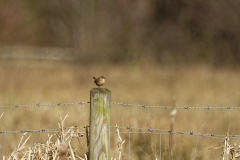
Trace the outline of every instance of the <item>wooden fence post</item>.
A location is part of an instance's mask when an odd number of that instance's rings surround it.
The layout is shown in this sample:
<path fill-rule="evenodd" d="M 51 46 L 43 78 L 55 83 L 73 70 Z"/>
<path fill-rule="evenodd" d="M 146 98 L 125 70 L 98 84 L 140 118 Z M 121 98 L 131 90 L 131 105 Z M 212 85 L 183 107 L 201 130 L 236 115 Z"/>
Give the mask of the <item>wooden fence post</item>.
<path fill-rule="evenodd" d="M 90 142 L 89 149 L 89 160 L 110 160 L 110 115 L 111 97 L 111 93 L 112 92 L 107 89 L 99 88 L 93 88 L 90 92 L 90 129 L 89 138 Z"/>

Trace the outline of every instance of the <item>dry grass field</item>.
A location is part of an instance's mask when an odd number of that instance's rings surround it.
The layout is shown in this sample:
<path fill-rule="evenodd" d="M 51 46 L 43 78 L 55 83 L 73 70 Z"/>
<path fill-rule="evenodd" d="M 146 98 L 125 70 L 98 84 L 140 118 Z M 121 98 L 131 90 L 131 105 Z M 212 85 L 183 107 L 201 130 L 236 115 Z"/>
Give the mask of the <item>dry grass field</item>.
<path fill-rule="evenodd" d="M 89 101 L 90 90 L 96 87 L 91 77 L 104 75 L 107 81 L 104 87 L 112 91 L 112 101 L 150 105 L 200 106 L 240 106 L 240 73 L 239 68 L 233 68 L 223 67 L 216 68 L 206 65 L 197 64 L 176 66 L 163 66 L 152 63 L 140 63 L 116 65 L 117 64 L 103 63 L 100 66 L 95 63 L 90 65 L 88 64 L 46 61 L 24 60 L 0 60 L 0 105 L 30 104 Z M 18 130 L 52 128 L 57 128 L 61 117 L 69 116 L 66 121 L 66 126 L 81 126 L 88 125 L 89 115 L 89 105 L 84 105 L 80 106 L 42 107 L 24 107 L 16 109 L 12 108 L 0 108 L 0 113 L 4 112 L 3 116 L 0 120 L 0 130 Z M 226 134 L 230 125 L 230 133 L 240 134 L 239 121 L 239 110 L 230 109 L 230 110 L 211 109 L 209 110 L 177 110 L 176 119 L 174 126 L 174 130 L 199 132 L 199 133 L 205 133 Z M 149 127 L 163 129 L 169 129 L 170 121 L 169 110 L 159 109 L 145 109 L 137 107 L 124 107 L 113 105 L 112 108 L 111 123 L 112 125 L 142 127 Z M 159 135 L 143 134 L 136 134 L 131 136 L 131 159 L 154 159 L 154 153 L 157 152 L 153 147 L 159 145 Z M 181 135 L 173 135 L 173 159 L 193 159 L 197 136 Z M 209 149 L 215 146 L 221 146 L 223 140 L 200 137 L 198 143 L 196 160 L 213 160 L 221 158 L 222 149 Z M 16 147 L 21 138 L 22 134 L 6 134 L 1 140 L 1 145 L 2 155 L 8 156 Z M 162 159 L 168 159 L 168 135 L 162 135 Z M 45 143 L 47 139 L 47 134 L 35 134 L 35 141 Z M 127 154 L 128 150 L 127 135 L 122 134 L 122 138 L 126 140 L 126 144 L 123 145 L 123 152 Z M 116 149 L 117 138 L 112 140 L 113 153 Z M 30 138 L 27 147 L 33 145 L 33 138 Z M 239 144 L 239 139 L 234 139 L 230 142 Z"/>

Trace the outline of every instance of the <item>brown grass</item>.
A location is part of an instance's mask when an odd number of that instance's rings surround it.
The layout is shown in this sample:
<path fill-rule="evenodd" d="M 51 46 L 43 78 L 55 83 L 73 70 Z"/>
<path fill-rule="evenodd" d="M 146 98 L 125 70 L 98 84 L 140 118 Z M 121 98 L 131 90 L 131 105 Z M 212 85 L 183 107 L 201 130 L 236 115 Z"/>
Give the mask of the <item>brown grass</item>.
<path fill-rule="evenodd" d="M 92 76 L 105 76 L 107 81 L 104 87 L 108 88 L 112 93 L 112 101 L 153 105 L 199 106 L 240 106 L 240 75 L 238 69 L 230 68 L 214 68 L 210 66 L 195 64 L 197 65 L 165 66 L 143 63 L 118 65 L 112 64 L 90 65 L 84 64 L 38 61 L 22 61 L 6 60 L 0 62 L 0 86 L 1 90 L 0 95 L 0 105 L 4 105 L 44 103 L 52 103 L 76 101 L 89 101 L 89 95 L 91 88 L 96 87 L 92 80 Z M 4 114 L 0 121 L 0 130 L 14 130 L 56 128 L 59 118 L 69 114 L 66 126 L 79 126 L 88 125 L 89 117 L 89 105 L 81 106 L 47 107 L 33 108 L 35 107 L 25 107 L 17 109 L 6 108 L 1 110 Z M 225 134 L 231 125 L 230 133 L 240 133 L 237 110 L 221 110 L 213 109 L 211 110 L 178 110 L 175 119 L 174 130 L 191 131 L 203 133 L 212 133 Z M 134 107 L 124 107 L 112 105 L 111 125 L 127 126 L 148 127 L 164 129 L 169 129 L 170 121 L 170 110 L 154 109 L 146 109 Z M 159 155 L 159 136 L 143 134 L 136 134 L 131 136 L 131 159 L 154 159 L 155 154 Z M 174 159 L 189 159 L 193 158 L 197 137 L 184 135 L 173 135 L 172 151 Z M 208 150 L 208 147 L 221 142 L 219 140 L 200 137 L 197 150 L 197 159 L 219 159 L 222 151 Z M 15 150 L 22 135 L 18 134 L 14 135 L 4 135 L 4 144 L 1 139 L 2 154 L 7 156 Z M 168 135 L 162 135 L 162 156 L 166 159 L 168 155 Z M 47 140 L 47 134 L 36 134 L 36 141 L 44 144 Z M 119 140 L 117 137 L 112 142 L 113 153 L 119 151 L 116 145 Z M 127 142 L 123 145 L 123 153 L 128 153 Z M 126 141 L 129 139 L 124 133 L 121 138 Z M 30 137 L 29 142 L 33 141 Z M 237 139 L 233 140 L 238 143 Z"/>
<path fill-rule="evenodd" d="M 67 115 L 63 120 L 61 117 L 61 123 L 60 121 L 59 127 L 60 129 L 58 133 L 50 134 L 48 135 L 48 139 L 45 144 L 41 143 L 36 143 L 32 146 L 28 148 L 26 145 L 31 135 L 29 135 L 26 139 L 25 137 L 27 133 L 24 133 L 17 147 L 11 154 L 9 157 L 3 157 L 3 159 L 20 159 L 24 160 L 35 159 L 56 159 L 60 160 L 75 159 L 79 159 L 83 160 L 87 157 L 85 152 L 83 155 L 80 155 L 76 148 L 72 146 L 72 141 L 76 141 L 76 138 L 79 142 L 80 147 L 82 144 L 82 138 L 83 136 L 79 130 L 74 128 L 66 130 L 64 129 L 65 121 L 67 117 Z"/>

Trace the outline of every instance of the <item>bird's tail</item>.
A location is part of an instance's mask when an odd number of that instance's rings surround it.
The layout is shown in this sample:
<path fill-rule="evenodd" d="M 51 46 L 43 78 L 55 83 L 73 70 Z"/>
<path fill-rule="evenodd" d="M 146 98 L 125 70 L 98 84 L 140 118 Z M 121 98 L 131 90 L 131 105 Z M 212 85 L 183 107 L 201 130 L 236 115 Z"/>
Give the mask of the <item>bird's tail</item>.
<path fill-rule="evenodd" d="M 95 79 L 97 78 L 93 77 L 94 80 L 97 80 Z"/>

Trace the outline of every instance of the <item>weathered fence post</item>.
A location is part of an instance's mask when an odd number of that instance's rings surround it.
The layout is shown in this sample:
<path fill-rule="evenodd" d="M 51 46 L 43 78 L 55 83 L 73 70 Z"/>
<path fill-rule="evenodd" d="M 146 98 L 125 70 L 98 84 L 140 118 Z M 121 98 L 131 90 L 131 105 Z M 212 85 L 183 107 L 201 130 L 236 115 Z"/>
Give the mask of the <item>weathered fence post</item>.
<path fill-rule="evenodd" d="M 95 88 L 90 91 L 90 134 L 89 138 L 90 142 L 89 149 L 89 159 L 92 160 L 110 160 L 110 115 L 111 97 L 111 93 L 112 92 L 107 89 L 99 88 Z"/>

